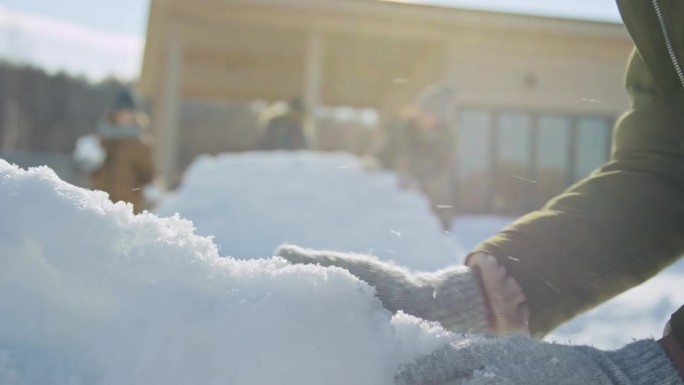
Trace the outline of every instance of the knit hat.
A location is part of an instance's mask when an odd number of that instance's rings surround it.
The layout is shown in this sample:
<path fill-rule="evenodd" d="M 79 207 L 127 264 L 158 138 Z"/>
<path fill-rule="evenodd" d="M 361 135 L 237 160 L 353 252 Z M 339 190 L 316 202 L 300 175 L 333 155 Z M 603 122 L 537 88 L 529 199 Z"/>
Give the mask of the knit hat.
<path fill-rule="evenodd" d="M 441 122 L 447 122 L 451 120 L 453 113 L 456 95 L 455 89 L 449 86 L 440 84 L 435 84 L 424 89 L 419 95 L 416 100 L 416 106 L 422 111 L 431 113 Z"/>
<path fill-rule="evenodd" d="M 122 89 L 116 96 L 113 101 L 111 108 L 113 111 L 128 110 L 137 110 L 138 108 L 137 99 L 132 90 L 126 89 Z"/>

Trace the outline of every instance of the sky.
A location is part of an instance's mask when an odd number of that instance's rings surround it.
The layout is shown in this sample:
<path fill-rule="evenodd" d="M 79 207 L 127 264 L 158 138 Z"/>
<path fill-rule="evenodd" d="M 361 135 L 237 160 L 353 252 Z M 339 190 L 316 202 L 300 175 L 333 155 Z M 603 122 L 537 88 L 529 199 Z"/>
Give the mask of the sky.
<path fill-rule="evenodd" d="M 136 79 L 140 71 L 149 5 L 149 0 L 0 0 L 0 59 L 32 64 L 54 71 L 63 71 L 97 80 L 110 76 L 131 80 Z M 564 1 L 534 0 L 392 0 L 397 1 L 521 13 L 616 22 L 620 20 L 614 0 L 568 0 Z"/>
<path fill-rule="evenodd" d="M 81 75 L 96 80 L 111 76 L 127 80 L 136 79 L 139 73 L 142 57 L 149 4 L 147 0 L 0 0 L 0 57 L 13 61 L 26 62 L 54 71 L 64 70 L 75 75 Z"/>

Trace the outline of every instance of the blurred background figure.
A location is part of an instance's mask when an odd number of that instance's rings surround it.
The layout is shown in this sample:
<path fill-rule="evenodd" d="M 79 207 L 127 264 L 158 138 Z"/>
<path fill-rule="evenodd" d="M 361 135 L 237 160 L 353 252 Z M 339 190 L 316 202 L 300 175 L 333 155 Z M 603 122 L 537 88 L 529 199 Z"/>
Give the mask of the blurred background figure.
<path fill-rule="evenodd" d="M 453 214 L 453 187 L 455 171 L 455 137 L 452 125 L 456 94 L 451 87 L 443 85 L 433 85 L 423 90 L 416 99 L 406 118 L 394 124 L 388 129 L 386 141 L 379 154 L 380 160 L 385 167 L 396 171 L 403 186 L 422 190 L 431 202 L 433 209 L 442 223 L 445 230 L 449 227 Z"/>
<path fill-rule="evenodd" d="M 109 111 L 97 127 L 96 134 L 79 138 L 74 154 L 75 161 L 80 169 L 89 175 L 91 188 L 107 192 L 113 202 L 122 201 L 132 203 L 136 214 L 147 208 L 143 193 L 147 186 L 153 182 L 155 175 L 149 136 L 143 132 L 146 125 L 146 116 L 140 112 L 135 96 L 131 90 L 123 89 L 114 99 Z"/>
<path fill-rule="evenodd" d="M 263 137 L 259 146 L 260 150 L 302 150 L 308 148 L 304 128 L 306 113 L 304 104 L 300 98 L 293 98 L 285 104 L 280 103 L 273 106 L 265 111 L 261 121 L 263 129 Z"/>

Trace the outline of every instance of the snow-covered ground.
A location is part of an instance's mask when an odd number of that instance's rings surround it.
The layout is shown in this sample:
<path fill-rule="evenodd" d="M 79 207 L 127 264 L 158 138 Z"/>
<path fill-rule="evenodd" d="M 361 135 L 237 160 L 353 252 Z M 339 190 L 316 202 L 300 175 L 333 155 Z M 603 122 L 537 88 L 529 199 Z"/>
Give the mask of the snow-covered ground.
<path fill-rule="evenodd" d="M 681 289 L 684 278 L 684 261 L 680 260 L 678 263 L 658 275 L 647 282 L 580 316 L 555 330 L 547 339 L 563 343 L 584 344 L 604 348 L 616 348 L 638 339 L 651 338 L 657 339 L 661 337 L 663 329 L 671 314 L 684 304 L 684 293 Z"/>
<path fill-rule="evenodd" d="M 134 216 L 130 205 L 110 203 L 104 193 L 88 191 L 63 183 L 47 168 L 22 171 L 0 159 L 0 356 L 0 385 L 80 385 L 91 384 L 124 385 L 253 384 L 391 384 L 398 366 L 457 338 L 438 327 L 401 314 L 394 316 L 382 308 L 371 288 L 340 269 L 290 265 L 281 259 L 271 258 L 247 261 L 221 257 L 211 239 L 195 235 L 191 223 L 178 217 L 159 218 L 151 214 Z"/>
<path fill-rule="evenodd" d="M 109 203 L 104 193 L 86 191 L 62 182 L 47 168 L 24 171 L 0 161 L 0 385 L 160 384 L 210 384 L 229 379 L 235 384 L 390 384 L 398 366 L 459 337 L 403 314 L 390 315 L 373 296 L 373 289 L 340 269 L 290 265 L 269 255 L 283 241 L 310 247 L 368 252 L 414 269 L 430 270 L 460 262 L 463 252 L 510 222 L 510 218 L 462 217 L 455 220 L 450 236 L 443 235 L 422 196 L 398 190 L 392 175 L 366 170 L 358 160 L 347 155 L 297 154 L 244 154 L 200 159 L 194 164 L 179 192 L 160 205 L 159 213 L 181 212 L 196 224 L 175 216 L 133 215 L 131 205 Z M 658 335 L 669 313 L 684 301 L 684 293 L 675 291 L 684 278 L 684 262 L 680 262 L 652 281 L 567 324 L 547 338 L 614 348 L 636 339 Z"/>

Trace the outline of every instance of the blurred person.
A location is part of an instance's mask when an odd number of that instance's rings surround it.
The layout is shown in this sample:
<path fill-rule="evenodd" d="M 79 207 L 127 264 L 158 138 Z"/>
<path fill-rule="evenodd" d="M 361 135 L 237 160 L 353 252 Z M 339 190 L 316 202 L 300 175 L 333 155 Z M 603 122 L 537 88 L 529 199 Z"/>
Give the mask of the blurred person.
<path fill-rule="evenodd" d="M 398 173 L 401 185 L 407 187 L 415 187 L 423 191 L 430 201 L 445 230 L 449 228 L 452 217 L 453 184 L 455 175 L 455 139 L 452 125 L 456 94 L 452 88 L 444 85 L 433 85 L 423 90 L 406 118 L 389 126 L 386 141 L 378 156 L 384 167 L 394 170 Z"/>
<path fill-rule="evenodd" d="M 262 116 L 263 136 L 258 149 L 265 150 L 303 150 L 308 148 L 307 142 L 304 129 L 306 114 L 306 109 L 301 99 L 297 98 L 293 98 L 283 105 L 275 105 L 265 111 L 266 116 Z"/>
<path fill-rule="evenodd" d="M 482 337 L 464 335 L 461 342 L 451 344 L 402 368 L 394 380 L 399 385 L 467 383 L 472 384 L 684 384 L 684 306 L 673 313 L 661 340 L 645 339 L 633 342 L 616 351 L 605 351 L 586 346 L 561 345 L 537 341 L 529 336 L 540 337 L 572 318 L 645 281 L 676 261 L 684 255 L 684 23 L 679 22 L 684 16 L 684 2 L 672 0 L 616 0 L 624 22 L 636 46 L 629 59 L 624 83 L 632 103 L 616 124 L 610 161 L 537 211 L 525 216 L 480 245 L 466 258 L 466 266 L 455 266 L 433 273 L 413 273 L 368 257 L 282 247 L 278 254 L 295 263 L 313 263 L 344 268 L 376 288 L 377 296 L 388 310 L 399 310 L 440 323 L 454 331 L 505 335 Z M 671 290 L 682 291 L 681 283 Z"/>
<path fill-rule="evenodd" d="M 106 191 L 113 202 L 124 201 L 133 204 L 134 212 L 139 214 L 145 207 L 144 190 L 152 183 L 155 177 L 150 139 L 144 132 L 145 118 L 138 108 L 134 94 L 129 90 L 122 90 L 116 96 L 109 111 L 96 129 L 96 135 L 79 138 L 74 156 L 81 169 L 89 174 L 91 188 Z"/>

